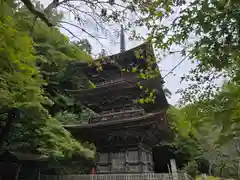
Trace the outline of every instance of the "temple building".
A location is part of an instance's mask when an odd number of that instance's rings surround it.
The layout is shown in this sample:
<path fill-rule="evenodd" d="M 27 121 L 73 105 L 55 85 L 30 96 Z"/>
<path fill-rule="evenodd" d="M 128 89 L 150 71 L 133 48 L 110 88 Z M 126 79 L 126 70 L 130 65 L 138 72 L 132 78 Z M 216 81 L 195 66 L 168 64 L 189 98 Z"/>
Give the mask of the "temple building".
<path fill-rule="evenodd" d="M 97 149 L 96 162 L 96 173 L 145 173 L 154 171 L 154 166 L 152 154 L 152 148 L 162 141 L 170 138 L 170 130 L 166 115 L 168 104 L 162 88 L 163 84 L 163 80 L 158 69 L 155 59 L 153 49 L 151 43 L 145 43 L 132 49 L 125 51 L 125 46 L 123 30 L 121 30 L 121 40 L 120 53 L 100 59 L 95 61 L 97 65 L 90 66 L 84 63 L 76 63 L 69 66 L 70 72 L 76 74 L 84 72 L 88 79 L 95 84 L 96 88 L 86 89 L 79 89 L 76 87 L 66 90 L 75 97 L 76 101 L 86 106 L 96 112 L 96 116 L 90 117 L 88 123 L 82 124 L 67 125 L 65 126 L 72 134 L 75 138 L 84 141 L 88 141 L 95 144 Z M 149 65 L 153 69 L 157 69 L 157 75 L 151 78 L 142 77 L 147 72 Z M 149 97 L 154 97 L 154 101 L 141 103 L 145 99 Z M 154 63 L 149 63 L 149 60 L 154 61 Z M 97 70 L 100 64 L 101 70 Z"/>

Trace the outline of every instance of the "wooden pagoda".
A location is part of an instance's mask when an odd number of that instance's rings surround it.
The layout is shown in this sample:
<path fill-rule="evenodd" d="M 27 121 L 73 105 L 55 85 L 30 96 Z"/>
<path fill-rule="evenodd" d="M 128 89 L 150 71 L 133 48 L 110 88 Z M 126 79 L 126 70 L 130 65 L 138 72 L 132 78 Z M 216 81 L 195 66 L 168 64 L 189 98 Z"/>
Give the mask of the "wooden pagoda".
<path fill-rule="evenodd" d="M 91 142 L 95 144 L 97 149 L 96 166 L 96 173 L 134 173 L 153 172 L 152 148 L 161 141 L 169 138 L 169 128 L 166 116 L 166 112 L 168 105 L 166 98 L 162 89 L 163 82 L 160 73 L 154 78 L 148 79 L 144 79 L 140 78 L 140 73 L 147 68 L 147 59 L 154 58 L 153 49 L 151 43 L 145 43 L 137 47 L 96 61 L 101 63 L 102 71 L 98 71 L 96 66 L 89 67 L 88 64 L 80 63 L 71 64 L 69 72 L 76 75 L 80 72 L 84 72 L 87 76 L 96 86 L 95 88 L 77 90 L 75 86 L 68 90 L 75 98 L 77 102 L 85 105 L 96 112 L 98 114 L 89 119 L 88 123 L 82 124 L 67 125 L 65 126 L 72 134 L 77 139 Z M 151 90 L 155 89 L 155 103 L 149 103 L 139 104 L 137 100 L 146 96 L 146 89 Z M 136 72 L 123 71 L 123 69 L 131 69 L 131 67 L 138 67 Z M 136 57 L 136 51 L 141 52 L 140 56 Z M 140 88 L 139 83 L 144 87 Z M 156 62 L 154 65 L 157 68 Z"/>

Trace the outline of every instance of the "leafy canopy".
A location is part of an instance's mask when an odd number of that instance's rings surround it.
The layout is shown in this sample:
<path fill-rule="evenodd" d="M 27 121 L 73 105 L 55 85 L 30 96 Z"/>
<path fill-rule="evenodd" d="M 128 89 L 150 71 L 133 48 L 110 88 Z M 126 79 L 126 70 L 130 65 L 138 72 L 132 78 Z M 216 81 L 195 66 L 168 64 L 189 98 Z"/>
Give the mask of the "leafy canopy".
<path fill-rule="evenodd" d="M 0 40 L 0 57 L 2 62 L 0 66 L 1 70 L 0 77 L 1 78 L 0 89 L 0 108 L 1 112 L 13 108 L 19 109 L 21 113 L 20 119 L 11 123 L 12 129 L 9 133 L 10 137 L 5 140 L 4 148 L 14 150 L 28 152 L 36 152 L 55 157 L 70 157 L 76 154 L 88 158 L 93 158 L 94 154 L 94 150 L 88 146 L 74 139 L 69 132 L 65 130 L 60 122 L 49 113 L 54 105 L 59 102 L 53 100 L 56 95 L 49 94 L 49 89 L 57 89 L 56 85 L 51 85 L 52 79 L 59 84 L 66 81 L 64 71 L 68 62 L 74 59 L 87 60 L 91 59 L 87 54 L 79 49 L 75 44 L 71 43 L 67 37 L 61 34 L 59 30 L 53 28 L 51 29 L 41 23 L 37 23 L 37 30 L 31 35 L 30 24 L 29 20 L 32 16 L 24 11 L 24 9 L 16 11 L 15 6 L 9 6 L 9 4 L 3 3 L 7 11 L 0 11 Z M 9 120 L 3 115 L 0 118 L 1 125 L 4 129 Z M 54 78 L 47 73 L 56 72 Z M 22 13 L 25 15 L 20 17 L 18 13 Z M 40 62 L 41 66 L 37 66 Z M 63 95 L 63 87 L 61 91 Z"/>

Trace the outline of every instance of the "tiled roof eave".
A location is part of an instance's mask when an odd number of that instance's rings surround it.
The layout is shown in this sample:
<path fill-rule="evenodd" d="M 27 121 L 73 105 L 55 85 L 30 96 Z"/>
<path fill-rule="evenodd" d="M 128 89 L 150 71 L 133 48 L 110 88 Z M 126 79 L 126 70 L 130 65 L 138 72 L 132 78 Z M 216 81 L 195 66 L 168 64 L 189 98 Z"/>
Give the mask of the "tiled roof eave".
<path fill-rule="evenodd" d="M 102 122 L 91 124 L 82 124 L 66 125 L 64 126 L 65 128 L 70 130 L 77 129 L 84 129 L 100 127 L 107 126 L 115 125 L 119 125 L 129 123 L 137 123 L 144 120 L 149 118 L 153 118 L 164 113 L 165 112 L 158 112 L 156 113 L 150 113 L 142 116 L 130 118 L 123 119 L 119 120 L 111 121 Z"/>

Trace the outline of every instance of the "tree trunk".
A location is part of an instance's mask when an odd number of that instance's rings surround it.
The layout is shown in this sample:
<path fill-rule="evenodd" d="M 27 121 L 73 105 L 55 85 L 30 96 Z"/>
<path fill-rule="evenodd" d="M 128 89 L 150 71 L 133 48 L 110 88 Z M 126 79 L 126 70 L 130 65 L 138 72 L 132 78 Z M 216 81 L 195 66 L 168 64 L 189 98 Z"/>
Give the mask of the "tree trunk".
<path fill-rule="evenodd" d="M 209 173 L 208 171 L 210 177 L 212 174 L 212 169 L 213 163 L 210 163 L 209 166 L 209 171 L 208 169 Z"/>
<path fill-rule="evenodd" d="M 223 169 L 225 168 L 225 164 L 221 166 L 220 169 L 220 175 L 219 173 L 221 179 L 222 177 Z"/>
<path fill-rule="evenodd" d="M 240 159 L 238 162 L 238 166 L 237 173 L 238 179 L 240 176 Z"/>
<path fill-rule="evenodd" d="M 3 129 L 0 134 L 0 150 L 2 150 L 5 140 L 6 140 L 10 133 L 13 122 L 15 115 L 14 111 L 10 111 L 9 113 L 8 111 L 8 116 L 7 121 L 4 127 L 3 128 Z"/>

